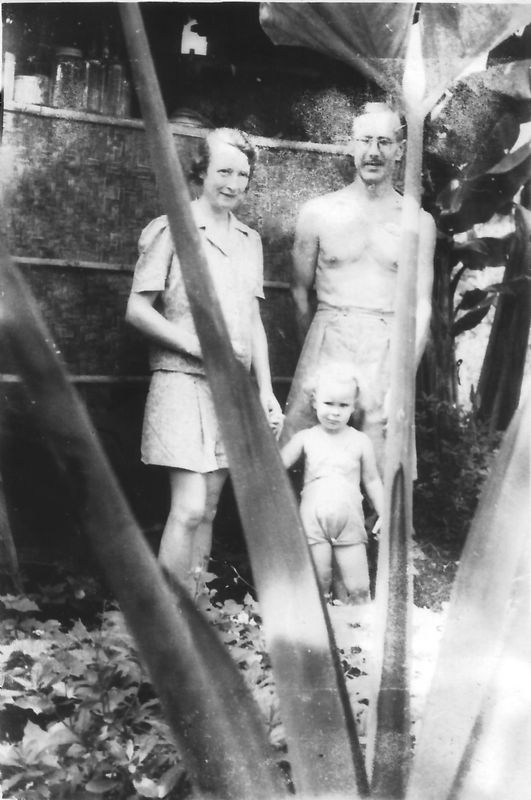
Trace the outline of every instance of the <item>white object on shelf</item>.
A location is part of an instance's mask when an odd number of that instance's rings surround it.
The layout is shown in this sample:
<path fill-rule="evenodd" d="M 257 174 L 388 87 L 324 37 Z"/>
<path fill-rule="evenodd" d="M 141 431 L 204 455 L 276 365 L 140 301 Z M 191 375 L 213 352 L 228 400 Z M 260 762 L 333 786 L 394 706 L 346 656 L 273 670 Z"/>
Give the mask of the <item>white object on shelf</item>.
<path fill-rule="evenodd" d="M 45 105 L 49 102 L 50 81 L 48 77 L 44 75 L 19 75 L 14 78 L 14 98 L 15 102 L 25 104 L 40 104 Z"/>
<path fill-rule="evenodd" d="M 14 98 L 15 65 L 16 63 L 15 55 L 10 52 L 5 52 L 4 57 L 2 86 L 4 95 L 4 102 Z"/>

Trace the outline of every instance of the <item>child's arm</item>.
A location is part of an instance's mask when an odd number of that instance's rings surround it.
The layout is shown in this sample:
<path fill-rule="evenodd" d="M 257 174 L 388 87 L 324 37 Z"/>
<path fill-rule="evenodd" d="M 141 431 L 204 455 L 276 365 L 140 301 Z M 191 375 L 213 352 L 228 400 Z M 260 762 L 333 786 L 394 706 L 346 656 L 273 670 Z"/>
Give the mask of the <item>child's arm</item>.
<path fill-rule="evenodd" d="M 305 431 L 298 431 L 281 450 L 281 457 L 285 467 L 289 469 L 291 467 L 297 462 L 303 453 L 304 443 L 304 435 Z"/>
<path fill-rule="evenodd" d="M 373 446 L 368 436 L 363 435 L 361 466 L 361 479 L 366 492 L 379 517 L 382 517 L 384 500 L 383 485 L 377 468 L 375 455 Z"/>

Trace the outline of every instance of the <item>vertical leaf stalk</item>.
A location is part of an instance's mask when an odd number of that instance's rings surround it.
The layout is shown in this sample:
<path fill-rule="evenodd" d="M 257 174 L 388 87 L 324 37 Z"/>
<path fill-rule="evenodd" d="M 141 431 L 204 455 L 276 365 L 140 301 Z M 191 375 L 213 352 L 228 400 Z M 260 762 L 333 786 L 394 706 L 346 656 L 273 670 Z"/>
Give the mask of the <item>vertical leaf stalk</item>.
<path fill-rule="evenodd" d="M 401 246 L 398 271 L 396 308 L 391 349 L 391 383 L 385 469 L 385 510 L 379 555 L 376 602 L 377 616 L 377 678 L 379 682 L 378 698 L 373 708 L 371 751 L 373 755 L 372 789 L 375 797 L 399 800 L 404 797 L 410 756 L 409 664 L 410 660 L 410 624 L 412 596 L 409 563 L 409 551 L 412 528 L 412 471 L 414 456 L 415 347 L 418 255 L 423 127 L 423 119 L 411 110 L 407 115 L 408 131 L 406 158 L 405 193 L 403 201 Z"/>

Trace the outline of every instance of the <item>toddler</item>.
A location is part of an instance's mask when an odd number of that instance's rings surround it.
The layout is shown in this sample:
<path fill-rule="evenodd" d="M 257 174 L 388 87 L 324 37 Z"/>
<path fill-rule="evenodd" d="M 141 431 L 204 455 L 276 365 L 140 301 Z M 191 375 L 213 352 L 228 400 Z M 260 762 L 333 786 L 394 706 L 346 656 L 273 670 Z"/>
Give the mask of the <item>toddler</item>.
<path fill-rule="evenodd" d="M 349 426 L 348 423 L 359 401 L 359 385 L 355 375 L 348 366 L 335 365 L 322 369 L 317 375 L 312 394 L 312 403 L 319 424 L 298 432 L 282 449 L 281 454 L 284 465 L 289 468 L 304 456 L 304 486 L 301 496 L 300 515 L 310 546 L 319 581 L 325 594 L 330 592 L 334 558 L 351 603 L 361 603 L 369 600 L 369 575 L 366 549 L 367 537 L 365 529 L 360 483 L 364 488 L 378 515 L 382 514 L 383 500 L 383 486 L 377 470 L 373 446 L 367 435 Z"/>

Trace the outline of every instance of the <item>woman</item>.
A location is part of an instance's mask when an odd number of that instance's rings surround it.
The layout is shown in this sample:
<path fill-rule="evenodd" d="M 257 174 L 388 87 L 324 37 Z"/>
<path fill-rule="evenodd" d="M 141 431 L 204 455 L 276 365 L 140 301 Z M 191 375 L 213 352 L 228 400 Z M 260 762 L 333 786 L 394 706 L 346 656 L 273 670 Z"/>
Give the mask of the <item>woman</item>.
<path fill-rule="evenodd" d="M 169 475 L 171 503 L 159 550 L 159 561 L 166 574 L 192 589 L 198 573 L 207 565 L 211 547 L 212 525 L 228 465 L 210 392 L 205 375 L 201 351 L 166 217 L 162 216 L 152 221 L 142 232 L 139 243 L 140 256 L 136 267 L 125 319 L 151 340 L 150 362 L 153 373 L 146 405 L 142 437 L 142 459 L 145 463 L 166 466 Z M 201 197 L 191 203 L 193 214 L 236 357 L 248 368 L 252 367 L 257 381 L 261 403 L 273 429 L 278 428 L 282 415 L 272 389 L 266 337 L 260 315 L 258 299 L 263 297 L 263 267 L 261 239 L 257 233 L 239 221 L 232 213 L 246 193 L 256 157 L 254 149 L 246 136 L 238 130 L 221 128 L 210 132 L 200 146 L 199 155 L 194 165 L 194 176 L 202 185 Z"/>

